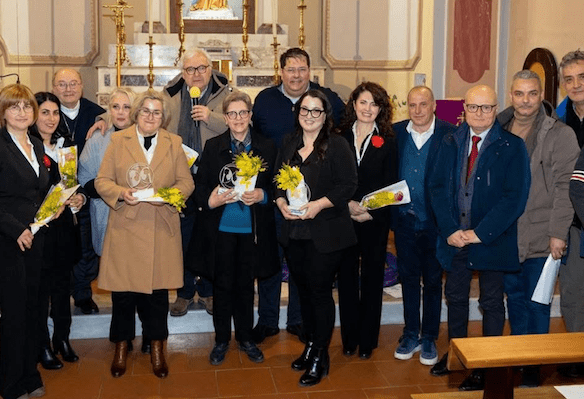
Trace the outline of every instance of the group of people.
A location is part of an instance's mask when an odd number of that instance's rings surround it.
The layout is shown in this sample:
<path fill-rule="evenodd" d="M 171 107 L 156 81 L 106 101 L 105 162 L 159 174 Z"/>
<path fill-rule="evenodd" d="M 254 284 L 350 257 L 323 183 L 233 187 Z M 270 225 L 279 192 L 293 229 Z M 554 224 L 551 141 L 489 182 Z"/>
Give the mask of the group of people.
<path fill-rule="evenodd" d="M 419 352 L 419 361 L 434 375 L 448 374 L 446 354 L 440 360 L 436 346 L 442 303 L 442 277 L 445 270 L 449 338 L 467 337 L 470 282 L 478 271 L 484 335 L 502 335 L 505 318 L 505 294 L 512 334 L 548 333 L 550 307 L 530 300 L 547 256 L 557 259 L 568 256 L 560 274 L 562 309 L 568 331 L 584 331 L 580 216 L 584 217 L 584 155 L 578 159 L 584 139 L 584 52 L 567 53 L 560 65 L 560 80 L 569 98 L 560 118 L 544 99 L 540 78 L 531 71 L 519 71 L 513 78 L 509 94 L 511 106 L 499 113 L 496 92 L 486 85 L 471 87 L 464 97 L 465 122 L 457 127 L 436 118 L 435 96 L 428 87 L 416 86 L 408 94 L 409 119 L 392 125 L 393 110 L 386 90 L 379 83 L 362 82 L 350 95 L 346 104 L 331 90 L 310 81 L 310 57 L 303 49 L 291 48 L 281 55 L 281 84 L 260 91 L 253 105 L 249 95 L 231 89 L 225 76 L 213 68 L 209 54 L 197 48 L 186 50 L 181 60 L 182 72 L 160 92 L 149 90 L 138 95 L 123 86 L 110 92 L 107 112 L 82 96 L 83 84 L 78 71 L 61 69 L 53 77 L 53 91 L 34 94 L 21 83 L 0 90 L 0 246 L 5 257 L 0 277 L 0 394 L 7 399 L 43 396 L 44 390 L 36 362 L 48 369 L 61 368 L 62 362 L 79 360 L 68 339 L 71 322 L 70 292 L 83 314 L 99 311 L 91 296 L 91 280 L 112 293 L 111 341 L 116 345 L 110 373 L 116 378 L 125 374 L 128 352 L 133 350 L 136 311 L 142 324 L 142 352 L 150 354 L 153 373 L 163 379 L 169 373 L 163 347 L 168 334 L 167 315 L 185 315 L 197 292 L 213 319 L 216 339 L 208 360 L 219 366 L 229 353 L 232 319 L 238 348 L 254 363 L 265 360 L 258 343 L 279 332 L 279 311 L 283 264 L 290 270 L 287 332 L 297 335 L 306 347 L 290 366 L 301 373 L 300 386 L 315 386 L 330 372 L 329 345 L 335 321 L 334 284 L 338 286 L 343 355 L 369 359 L 378 345 L 382 304 L 384 266 L 389 229 L 393 229 L 403 296 L 405 326 L 393 356 L 406 361 Z M 57 218 L 34 235 L 29 226 L 51 185 L 59 182 L 58 152 L 71 145 L 78 145 L 80 190 L 58 212 Z M 259 157 L 261 164 L 252 188 L 241 192 L 224 184 L 222 173 L 240 156 Z M 399 206 L 368 209 L 360 205 L 363 196 L 401 180 L 407 181 L 412 201 Z M 288 191 L 273 180 L 286 167 L 299 171 L 311 195 L 299 209 L 292 205 Z M 144 190 L 176 189 L 186 201 L 186 207 L 144 199 Z M 477 369 L 460 385 L 463 390 L 483 389 L 483 373 Z M 524 368 L 524 384 L 538 385 L 538 368 Z M 258 280 L 259 318 L 254 328 L 254 282 Z M 202 155 L 189 167 L 183 144 Z M 578 364 L 562 370 L 568 376 L 579 376 L 584 370 Z M 49 310 L 54 323 L 52 346 L 47 327 Z M 194 86 L 201 91 L 196 103 L 188 93 Z M 177 302 L 169 304 L 170 289 L 178 289 Z"/>

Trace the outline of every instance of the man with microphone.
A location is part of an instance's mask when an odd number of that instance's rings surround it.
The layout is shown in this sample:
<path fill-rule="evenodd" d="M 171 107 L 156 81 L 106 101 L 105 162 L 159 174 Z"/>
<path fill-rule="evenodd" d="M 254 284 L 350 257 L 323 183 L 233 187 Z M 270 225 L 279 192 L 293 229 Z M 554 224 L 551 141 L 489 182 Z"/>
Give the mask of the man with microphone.
<path fill-rule="evenodd" d="M 186 50 L 181 59 L 182 73 L 178 75 L 165 86 L 163 92 L 167 97 L 171 118 L 167 128 L 170 132 L 174 132 L 181 136 L 184 144 L 201 154 L 207 140 L 223 133 L 227 128 L 222 110 L 223 99 L 232 91 L 228 84 L 228 78 L 220 72 L 212 69 L 211 57 L 204 50 L 197 48 L 191 48 Z M 189 305 L 193 303 L 195 292 L 199 292 L 199 303 L 205 306 L 207 312 L 212 315 L 212 283 L 202 278 L 195 284 L 194 276 L 184 267 L 184 285 L 177 293 L 177 299 L 170 307 L 170 315 L 175 316 L 182 316 L 187 313 Z M 195 204 L 189 199 L 181 223 L 183 246 L 183 252 L 186 254 L 195 222 Z M 195 175 L 197 167 L 195 163 L 192 171 Z"/>

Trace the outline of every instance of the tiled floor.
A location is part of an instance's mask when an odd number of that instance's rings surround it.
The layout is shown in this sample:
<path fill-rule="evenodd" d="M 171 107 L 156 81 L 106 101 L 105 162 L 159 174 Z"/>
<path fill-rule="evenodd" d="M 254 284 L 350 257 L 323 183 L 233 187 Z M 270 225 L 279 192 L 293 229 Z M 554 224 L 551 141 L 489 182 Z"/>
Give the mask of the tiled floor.
<path fill-rule="evenodd" d="M 78 340 L 71 342 L 81 358 L 78 363 L 66 364 L 63 369 L 55 371 L 41 370 L 47 393 L 45 399 L 181 399 L 204 398 L 321 399 L 410 399 L 410 394 L 424 392 L 441 392 L 455 390 L 466 374 L 457 372 L 445 377 L 433 377 L 428 372 L 429 368 L 420 364 L 416 356 L 410 361 L 398 361 L 392 356 L 403 325 L 388 325 L 381 328 L 380 345 L 370 360 L 363 361 L 354 356 L 348 359 L 342 355 L 339 328 L 335 329 L 330 349 L 331 361 L 330 374 L 317 387 L 301 388 L 297 384 L 300 374 L 290 370 L 290 362 L 302 352 L 303 345 L 293 336 L 284 331 L 265 340 L 261 347 L 267 360 L 260 364 L 254 364 L 238 351 L 233 343 L 226 360 L 221 366 L 211 366 L 208 361 L 208 354 L 213 344 L 213 334 L 207 333 L 170 336 L 167 346 L 167 359 L 171 373 L 165 380 L 158 379 L 151 372 L 149 357 L 140 352 L 140 337 L 135 340 L 135 351 L 130 355 L 127 374 L 115 380 L 108 371 L 113 354 L 113 345 L 106 339 Z M 558 375 L 554 367 L 545 367 L 542 371 L 545 385 L 584 383 L 584 379 L 578 380 L 567 380 Z M 447 349 L 446 326 L 443 322 L 438 344 L 441 355 Z M 564 325 L 560 319 L 552 319 L 552 332 L 565 332 Z M 472 321 L 470 332 L 473 336 L 480 335 L 480 323 Z"/>

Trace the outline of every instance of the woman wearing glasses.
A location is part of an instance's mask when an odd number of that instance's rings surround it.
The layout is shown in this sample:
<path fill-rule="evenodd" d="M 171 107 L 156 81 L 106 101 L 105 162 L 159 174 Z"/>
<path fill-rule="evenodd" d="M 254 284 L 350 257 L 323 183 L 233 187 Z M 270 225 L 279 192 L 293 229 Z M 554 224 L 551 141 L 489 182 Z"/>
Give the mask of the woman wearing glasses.
<path fill-rule="evenodd" d="M 44 156 L 43 144 L 38 138 L 29 136 L 29 128 L 38 117 L 38 106 L 30 89 L 24 85 L 14 84 L 4 87 L 0 93 L 0 252 L 2 258 L 0 269 L 0 310 L 2 317 L 0 328 L 0 394 L 4 399 L 26 398 L 30 396 L 42 396 L 45 392 L 40 374 L 37 369 L 38 350 L 39 296 L 40 277 L 43 260 L 43 249 L 44 233 L 42 229 L 34 236 L 29 227 L 50 186 L 50 175 L 43 162 Z"/>
<path fill-rule="evenodd" d="M 186 199 L 192 192 L 194 185 L 180 139 L 162 128 L 168 116 L 162 94 L 149 89 L 137 97 L 132 106 L 131 119 L 135 124 L 112 135 L 95 182 L 95 188 L 110 210 L 98 277 L 98 287 L 112 291 L 112 319 L 110 329 L 110 340 L 116 344 L 111 370 L 113 377 L 119 377 L 125 373 L 128 348 L 128 342 L 135 337 L 135 312 L 137 307 L 143 307 L 142 321 L 144 334 L 151 339 L 151 361 L 154 374 L 161 379 L 168 375 L 168 367 L 164 359 L 163 344 L 168 335 L 167 317 L 169 308 L 168 289 L 182 287 L 182 252 L 179 215 L 174 207 L 168 204 L 141 202 L 133 194 L 150 186 L 156 191 L 161 188 L 178 188 Z"/>
<path fill-rule="evenodd" d="M 252 339 L 254 292 L 254 278 L 269 277 L 278 271 L 277 247 L 273 206 L 273 171 L 276 155 L 276 149 L 272 141 L 254 132 L 250 127 L 252 103 L 249 96 L 242 92 L 234 91 L 223 100 L 223 111 L 228 130 L 221 135 L 208 141 L 202 154 L 198 171 L 195 199 L 198 208 L 202 210 L 197 240 L 191 242 L 193 256 L 194 272 L 213 279 L 214 305 L 213 319 L 216 334 L 214 347 L 209 358 L 211 365 L 219 365 L 224 361 L 231 336 L 231 318 L 235 326 L 235 336 L 239 349 L 244 352 L 251 361 L 258 363 L 264 361 L 264 356 Z M 259 172 L 255 186 L 242 194 L 240 201 L 235 197 L 233 189 L 222 190 L 220 177 L 226 166 L 233 163 L 234 156 L 247 152 L 251 156 L 259 156 L 263 161 L 265 170 Z"/>
<path fill-rule="evenodd" d="M 280 240 L 284 248 L 290 271 L 298 287 L 303 322 L 307 343 L 301 356 L 292 363 L 292 369 L 304 372 L 299 381 L 300 386 L 311 386 L 319 383 L 322 377 L 327 375 L 329 367 L 328 348 L 334 325 L 335 307 L 332 295 L 332 285 L 345 249 L 357 243 L 347 203 L 357 188 L 357 175 L 355 163 L 347 161 L 352 155 L 346 140 L 335 134 L 331 134 L 332 123 L 332 108 L 326 96 L 320 91 L 312 89 L 301 96 L 295 107 L 297 130 L 285 139 L 276 164 L 280 167 L 285 164 L 298 166 L 311 192 L 310 201 L 299 209 L 305 213 L 299 216 L 290 210 L 285 191 L 278 189 L 276 193 L 276 203 L 284 218 Z"/>

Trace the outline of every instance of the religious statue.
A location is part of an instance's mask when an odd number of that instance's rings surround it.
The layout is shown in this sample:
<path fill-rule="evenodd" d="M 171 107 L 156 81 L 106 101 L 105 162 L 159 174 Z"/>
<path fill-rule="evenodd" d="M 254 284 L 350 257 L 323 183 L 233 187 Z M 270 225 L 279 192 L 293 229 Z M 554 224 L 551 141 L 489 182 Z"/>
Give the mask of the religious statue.
<path fill-rule="evenodd" d="M 215 10 L 224 9 L 228 8 L 227 4 L 227 0 L 198 0 L 195 4 L 190 7 L 190 11 L 203 10 Z"/>

